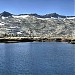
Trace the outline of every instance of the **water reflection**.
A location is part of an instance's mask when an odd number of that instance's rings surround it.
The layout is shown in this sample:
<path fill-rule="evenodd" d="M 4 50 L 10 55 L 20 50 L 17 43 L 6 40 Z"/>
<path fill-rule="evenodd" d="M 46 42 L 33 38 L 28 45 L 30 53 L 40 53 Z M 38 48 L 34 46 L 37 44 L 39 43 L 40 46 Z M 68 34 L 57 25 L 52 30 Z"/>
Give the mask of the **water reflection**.
<path fill-rule="evenodd" d="M 5 49 L 5 75 L 19 75 L 17 74 L 21 75 L 25 75 L 29 73 L 30 67 L 28 62 L 29 60 L 30 55 L 29 57 L 30 53 L 29 55 L 29 43 L 27 44 L 28 43 L 24 44 L 21 44 L 23 45 L 17 44 L 5 44 L 4 48 L 5 47 L 4 51 Z M 24 58 L 25 58 L 25 59 L 24 60 Z"/>
<path fill-rule="evenodd" d="M 30 52 L 32 52 L 29 54 L 32 54 L 32 63 L 34 63 L 34 65 L 32 67 L 33 71 L 33 75 L 74 75 L 74 63 L 75 65 L 74 60 L 74 54 L 75 46 L 70 44 L 56 43 L 50 43 L 46 42 L 48 43 L 31 43 L 31 48 Z"/>
<path fill-rule="evenodd" d="M 7 44 L 0 44 L 0 75 L 74 75 L 75 73 L 75 62 L 74 64 L 75 55 L 74 57 L 75 51 L 74 52 L 75 48 L 75 45 L 70 44 L 58 43 L 53 42 L 51 43 L 47 42 L 43 43 L 34 42 L 36 43 L 19 43 L 11 44 L 13 43 Z"/>
<path fill-rule="evenodd" d="M 5 55 L 4 44 L 1 44 L 0 47 L 0 73 L 1 75 L 5 75 Z"/>

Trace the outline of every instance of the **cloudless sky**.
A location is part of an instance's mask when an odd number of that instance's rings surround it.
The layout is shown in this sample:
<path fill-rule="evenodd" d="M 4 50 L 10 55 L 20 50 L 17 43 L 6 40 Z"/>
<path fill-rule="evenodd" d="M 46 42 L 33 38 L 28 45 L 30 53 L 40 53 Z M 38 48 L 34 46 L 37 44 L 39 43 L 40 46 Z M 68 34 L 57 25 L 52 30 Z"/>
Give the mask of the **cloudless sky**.
<path fill-rule="evenodd" d="M 75 5 L 74 2 L 75 4 L 75 0 L 0 0 L 0 13 L 4 11 L 7 11 L 13 14 L 24 14 L 25 12 L 25 14 L 29 13 L 33 13 L 42 14 L 43 15 L 44 14 L 53 13 L 57 13 L 63 15 L 73 15 L 71 16 L 75 15 L 75 9 L 74 11 L 75 7 L 74 9 Z"/>

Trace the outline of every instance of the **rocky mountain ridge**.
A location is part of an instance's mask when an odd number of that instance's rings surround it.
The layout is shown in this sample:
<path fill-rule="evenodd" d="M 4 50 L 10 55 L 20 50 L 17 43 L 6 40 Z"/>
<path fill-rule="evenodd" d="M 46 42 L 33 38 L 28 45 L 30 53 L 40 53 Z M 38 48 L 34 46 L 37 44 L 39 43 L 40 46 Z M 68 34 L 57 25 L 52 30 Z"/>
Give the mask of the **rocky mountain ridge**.
<path fill-rule="evenodd" d="M 60 15 L 56 13 L 52 13 L 43 15 L 39 15 L 35 13 L 31 14 L 24 14 L 14 15 L 17 16 L 21 16 L 25 15 L 34 16 L 40 18 L 52 18 L 50 17 L 58 18 L 62 18 L 71 17 L 75 17 L 75 16 L 68 16 Z M 0 17 L 3 17 L 1 16 L 6 17 L 11 17 L 15 14 L 12 14 L 8 12 L 4 11 L 5 12 L 0 13 Z"/>
<path fill-rule="evenodd" d="M 73 16 L 68 17 L 64 18 L 59 15 L 55 13 L 53 14 L 49 14 L 48 16 L 48 14 L 44 17 L 40 17 L 38 16 L 37 18 L 37 14 L 26 14 L 14 15 L 10 13 L 6 12 L 5 12 L 1 14 L 0 13 L 1 18 L 0 16 L 0 37 L 10 37 L 8 36 L 12 37 L 10 36 L 16 37 L 14 36 L 21 37 L 30 37 L 28 36 L 37 37 L 47 37 L 45 38 L 49 37 L 47 38 L 52 37 L 75 37 L 75 17 Z M 51 17 L 48 17 L 49 16 Z"/>

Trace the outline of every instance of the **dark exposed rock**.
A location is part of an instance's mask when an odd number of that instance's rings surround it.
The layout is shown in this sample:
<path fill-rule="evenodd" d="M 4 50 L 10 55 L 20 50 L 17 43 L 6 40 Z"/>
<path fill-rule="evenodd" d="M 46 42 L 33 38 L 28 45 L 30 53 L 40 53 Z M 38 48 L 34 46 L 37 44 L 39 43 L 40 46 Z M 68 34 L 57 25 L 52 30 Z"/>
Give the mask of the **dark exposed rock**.
<path fill-rule="evenodd" d="M 33 14 L 19 14 L 22 15 L 27 15 L 34 16 L 40 18 L 52 18 L 50 17 L 58 18 L 58 17 L 62 18 L 66 18 L 66 16 L 63 16 L 56 13 L 54 13 L 43 15 L 39 15 L 35 13 Z"/>
<path fill-rule="evenodd" d="M 12 14 L 8 12 L 5 11 L 0 14 L 1 18 L 2 16 L 5 17 L 12 17 Z"/>

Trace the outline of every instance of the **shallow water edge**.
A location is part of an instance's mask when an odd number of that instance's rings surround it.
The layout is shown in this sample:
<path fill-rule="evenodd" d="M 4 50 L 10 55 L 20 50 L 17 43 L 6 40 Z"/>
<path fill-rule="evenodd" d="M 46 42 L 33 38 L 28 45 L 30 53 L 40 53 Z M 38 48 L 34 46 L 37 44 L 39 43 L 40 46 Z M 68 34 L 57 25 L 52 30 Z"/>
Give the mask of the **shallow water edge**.
<path fill-rule="evenodd" d="M 70 38 L 57 37 L 46 38 L 42 37 L 44 38 L 38 37 L 3 37 L 5 38 L 0 38 L 0 43 L 3 43 L 1 42 L 6 43 L 12 43 L 25 42 L 65 42 L 73 44 L 75 44 L 75 39 L 70 37 Z"/>

